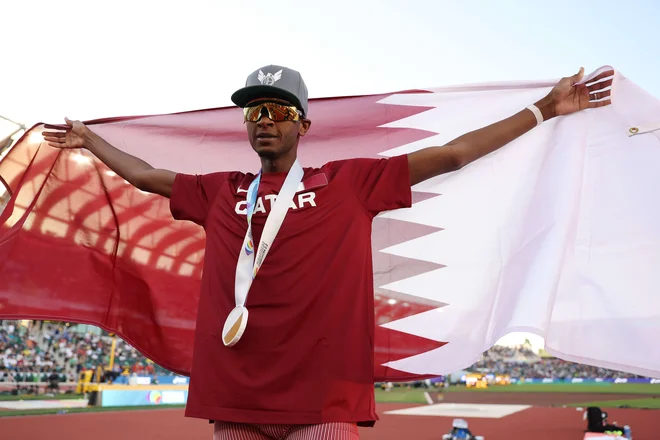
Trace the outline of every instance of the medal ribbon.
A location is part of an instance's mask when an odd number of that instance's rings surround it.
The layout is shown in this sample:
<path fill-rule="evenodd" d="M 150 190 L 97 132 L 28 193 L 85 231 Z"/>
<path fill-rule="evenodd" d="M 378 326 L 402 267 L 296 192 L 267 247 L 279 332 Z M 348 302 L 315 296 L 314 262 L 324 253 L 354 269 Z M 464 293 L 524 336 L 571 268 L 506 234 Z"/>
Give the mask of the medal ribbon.
<path fill-rule="evenodd" d="M 249 186 L 246 197 L 247 207 L 247 217 L 248 227 L 238 259 L 235 281 L 235 299 L 237 307 L 244 306 L 252 283 L 264 261 L 282 224 L 303 176 L 304 172 L 297 159 L 289 171 L 278 195 L 266 220 L 259 245 L 255 254 L 255 248 L 252 235 L 252 217 L 257 200 L 258 189 L 261 177 L 261 171 Z"/>

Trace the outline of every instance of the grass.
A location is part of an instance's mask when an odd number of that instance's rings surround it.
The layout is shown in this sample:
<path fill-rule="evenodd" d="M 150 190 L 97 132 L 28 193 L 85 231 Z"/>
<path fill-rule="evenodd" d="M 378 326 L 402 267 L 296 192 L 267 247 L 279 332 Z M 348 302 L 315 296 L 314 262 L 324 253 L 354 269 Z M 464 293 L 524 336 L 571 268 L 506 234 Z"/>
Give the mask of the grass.
<path fill-rule="evenodd" d="M 486 389 L 466 388 L 462 386 L 451 386 L 446 392 L 515 392 L 582 393 L 625 394 L 637 394 L 641 396 L 652 395 L 660 395 L 660 385 L 642 384 L 622 384 L 600 383 L 596 384 L 515 384 L 504 386 L 492 386 Z M 419 388 L 395 387 L 388 392 L 379 389 L 375 390 L 376 402 L 383 403 L 389 402 L 404 403 L 427 403 L 424 394 L 425 388 Z M 658 400 L 660 403 L 660 399 L 639 399 L 634 402 Z M 428 392 L 438 392 L 442 389 L 432 389 Z"/>
<path fill-rule="evenodd" d="M 576 393 L 580 392 L 589 393 L 606 393 L 629 394 L 656 395 L 660 395 L 660 384 L 621 384 L 605 383 L 583 384 L 560 384 L 515 384 L 503 386 L 494 386 L 484 389 L 457 387 L 450 387 L 448 392 L 545 392 Z"/>
<path fill-rule="evenodd" d="M 375 396 L 376 402 L 381 403 L 395 402 L 398 403 L 415 403 L 426 404 L 427 402 L 424 395 L 424 389 L 416 388 L 409 389 L 402 387 L 396 387 L 387 392 L 380 389 L 375 389 Z"/>
<path fill-rule="evenodd" d="M 146 406 L 132 406 L 110 407 L 87 407 L 83 408 L 51 409 L 38 409 L 16 410 L 0 410 L 0 417 L 15 416 L 47 415 L 52 414 L 56 414 L 59 412 L 66 412 L 66 414 L 80 413 L 103 412 L 121 411 L 140 410 L 178 409 L 182 409 L 186 405 L 148 405 Z"/>
<path fill-rule="evenodd" d="M 660 409 L 660 398 L 648 398 L 644 399 L 615 400 L 568 404 L 567 406 L 574 407 L 582 407 L 595 406 L 603 408 L 613 408 L 625 406 L 630 408 L 651 409 Z"/>

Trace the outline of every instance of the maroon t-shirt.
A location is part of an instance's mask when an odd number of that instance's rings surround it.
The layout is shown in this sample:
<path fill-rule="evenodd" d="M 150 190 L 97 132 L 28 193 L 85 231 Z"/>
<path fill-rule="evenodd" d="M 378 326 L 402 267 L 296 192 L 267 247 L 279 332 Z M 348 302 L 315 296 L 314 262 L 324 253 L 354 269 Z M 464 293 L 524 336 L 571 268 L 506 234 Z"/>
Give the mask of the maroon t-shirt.
<path fill-rule="evenodd" d="M 371 237 L 372 220 L 380 211 L 412 206 L 407 155 L 387 159 L 353 159 L 328 163 L 320 168 L 304 168 L 303 189 L 298 191 L 267 256 L 252 284 L 246 303 L 249 313 L 248 325 L 240 341 L 232 347 L 224 347 L 222 333 L 226 317 L 235 306 L 234 285 L 237 260 L 247 228 L 246 202 L 247 188 L 256 175 L 233 172 L 176 176 L 170 201 L 173 218 L 189 220 L 205 227 L 206 247 L 186 416 L 233 422 L 307 424 L 340 421 L 371 425 L 377 420 L 374 395 L 374 296 Z M 266 218 L 287 173 L 262 174 L 252 221 L 256 249 Z"/>

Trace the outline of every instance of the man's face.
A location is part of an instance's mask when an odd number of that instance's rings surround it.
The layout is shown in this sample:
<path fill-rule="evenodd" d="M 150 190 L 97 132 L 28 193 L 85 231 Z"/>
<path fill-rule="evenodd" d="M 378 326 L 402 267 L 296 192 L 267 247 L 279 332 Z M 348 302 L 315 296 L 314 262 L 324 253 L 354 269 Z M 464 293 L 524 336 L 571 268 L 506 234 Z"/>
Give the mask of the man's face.
<path fill-rule="evenodd" d="M 285 155 L 297 147 L 299 136 L 304 136 L 309 128 L 311 121 L 302 119 L 298 121 L 274 121 L 270 119 L 266 111 L 264 110 L 261 117 L 258 122 L 246 122 L 249 140 L 252 147 L 260 157 L 271 159 L 275 159 Z M 266 102 L 273 102 L 285 105 L 292 105 L 289 103 L 279 99 L 261 99 L 255 102 L 261 103 Z"/>

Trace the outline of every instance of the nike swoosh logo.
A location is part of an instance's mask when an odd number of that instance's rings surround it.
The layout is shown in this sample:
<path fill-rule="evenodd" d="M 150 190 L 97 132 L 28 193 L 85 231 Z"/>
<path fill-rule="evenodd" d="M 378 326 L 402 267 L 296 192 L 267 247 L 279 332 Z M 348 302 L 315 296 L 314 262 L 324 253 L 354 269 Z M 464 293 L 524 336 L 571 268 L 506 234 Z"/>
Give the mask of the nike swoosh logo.
<path fill-rule="evenodd" d="M 247 193 L 249 191 L 244 189 L 239 188 L 238 190 L 237 188 L 237 193 L 243 192 Z"/>

